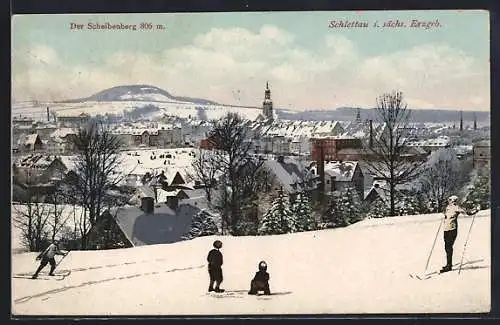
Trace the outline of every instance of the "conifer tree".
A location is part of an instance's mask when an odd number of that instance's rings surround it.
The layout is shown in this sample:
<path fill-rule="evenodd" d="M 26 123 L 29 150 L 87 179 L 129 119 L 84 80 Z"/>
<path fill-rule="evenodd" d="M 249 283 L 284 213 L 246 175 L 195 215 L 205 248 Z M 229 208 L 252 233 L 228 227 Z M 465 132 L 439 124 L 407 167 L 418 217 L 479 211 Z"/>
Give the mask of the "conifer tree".
<path fill-rule="evenodd" d="M 388 206 L 382 199 L 378 198 L 370 205 L 370 206 L 368 210 L 367 217 L 370 218 L 380 218 L 390 216 L 390 210 Z"/>
<path fill-rule="evenodd" d="M 489 175 L 483 175 L 478 176 L 474 182 L 467 197 L 468 205 L 475 206 L 479 205 L 481 209 L 486 209 L 490 208 L 491 201 L 490 180 Z"/>
<path fill-rule="evenodd" d="M 419 204 L 417 200 L 414 196 L 408 196 L 404 195 L 401 199 L 398 205 L 398 215 L 402 216 L 419 214 L 420 213 L 419 208 Z"/>
<path fill-rule="evenodd" d="M 357 191 L 351 188 L 347 188 L 342 190 L 334 192 L 330 197 L 329 202 L 329 206 L 325 218 L 327 223 L 331 224 L 335 227 L 343 227 L 358 221 L 362 219 L 362 212 L 361 203 Z"/>
<path fill-rule="evenodd" d="M 217 224 L 213 216 L 205 211 L 199 211 L 193 218 L 192 224 L 190 229 L 187 234 L 183 236 L 183 239 L 192 239 L 198 237 L 214 235 L 218 233 L 218 229 Z"/>
<path fill-rule="evenodd" d="M 273 201 L 271 209 L 262 217 L 261 223 L 259 229 L 259 233 L 263 235 L 278 234 L 283 234 L 291 232 L 294 230 L 294 225 L 295 221 L 291 211 L 290 206 L 287 195 L 280 191 L 278 197 Z"/>
<path fill-rule="evenodd" d="M 313 230 L 315 226 L 314 221 L 312 214 L 312 210 L 310 200 L 306 193 L 299 193 L 296 200 L 292 206 L 292 212 L 294 216 L 295 226 L 295 231 L 299 232 L 304 231 Z"/>

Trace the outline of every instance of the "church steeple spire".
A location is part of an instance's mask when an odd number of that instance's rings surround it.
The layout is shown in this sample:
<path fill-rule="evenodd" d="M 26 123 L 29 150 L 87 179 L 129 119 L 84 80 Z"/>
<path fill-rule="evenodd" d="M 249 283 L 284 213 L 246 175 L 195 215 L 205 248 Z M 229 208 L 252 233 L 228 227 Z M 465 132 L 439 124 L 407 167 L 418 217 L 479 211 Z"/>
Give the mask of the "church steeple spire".
<path fill-rule="evenodd" d="M 266 99 L 270 100 L 271 98 L 271 90 L 269 88 L 269 83 L 267 80 L 266 84 L 265 95 L 265 99 Z"/>
<path fill-rule="evenodd" d="M 265 118 L 273 120 L 273 103 L 271 99 L 271 91 L 269 88 L 269 83 L 267 80 L 266 85 L 265 94 L 265 98 L 263 102 L 263 114 Z"/>

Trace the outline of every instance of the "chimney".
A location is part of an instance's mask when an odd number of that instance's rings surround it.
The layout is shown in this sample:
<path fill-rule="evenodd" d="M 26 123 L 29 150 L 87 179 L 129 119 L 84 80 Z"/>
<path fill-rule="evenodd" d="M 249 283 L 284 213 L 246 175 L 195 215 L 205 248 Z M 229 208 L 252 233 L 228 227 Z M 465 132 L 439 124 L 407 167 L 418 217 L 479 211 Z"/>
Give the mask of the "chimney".
<path fill-rule="evenodd" d="M 150 197 L 142 197 L 141 200 L 141 210 L 148 214 L 153 214 L 154 212 L 154 198 Z"/>
<path fill-rule="evenodd" d="M 167 197 L 167 201 L 166 203 L 169 208 L 175 211 L 178 207 L 179 200 L 177 196 L 169 196 Z"/>
<path fill-rule="evenodd" d="M 49 107 L 46 108 L 47 116 L 47 122 L 50 122 L 50 120 Z"/>
<path fill-rule="evenodd" d="M 373 122 L 370 118 L 369 123 L 369 147 L 372 148 L 373 146 Z"/>
<path fill-rule="evenodd" d="M 463 113 L 464 112 L 460 111 L 460 131 L 463 131 Z"/>

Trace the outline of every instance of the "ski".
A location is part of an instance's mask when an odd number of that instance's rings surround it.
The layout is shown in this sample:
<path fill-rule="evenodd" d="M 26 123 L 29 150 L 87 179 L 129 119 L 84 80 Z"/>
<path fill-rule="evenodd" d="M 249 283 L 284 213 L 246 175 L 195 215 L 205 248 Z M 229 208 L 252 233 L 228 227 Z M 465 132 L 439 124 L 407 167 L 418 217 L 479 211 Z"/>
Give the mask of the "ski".
<path fill-rule="evenodd" d="M 452 269 L 452 270 L 445 272 L 438 271 L 434 271 L 429 273 L 421 274 L 422 275 L 418 274 L 410 273 L 410 277 L 415 278 L 419 280 L 427 280 L 436 276 L 438 276 L 447 273 L 458 271 L 458 269 Z"/>
<path fill-rule="evenodd" d="M 51 276 L 47 274 L 39 274 L 37 278 L 33 279 L 31 274 L 25 273 L 19 274 L 15 274 L 11 277 L 13 278 L 26 279 L 39 280 L 52 280 L 59 281 L 65 279 L 66 277 L 70 275 L 71 271 L 66 271 L 64 272 L 57 272 L 52 276 Z"/>
<path fill-rule="evenodd" d="M 450 271 L 446 272 L 434 271 L 427 273 L 422 274 L 412 273 L 408 274 L 411 278 L 415 278 L 421 280 L 426 280 L 433 277 L 437 275 L 442 275 L 440 274 L 458 271 L 464 267 L 465 266 L 469 265 L 473 265 L 479 262 L 483 262 L 482 258 L 481 260 L 468 261 L 463 263 L 455 263 Z"/>
<path fill-rule="evenodd" d="M 437 273 L 439 272 L 432 272 L 434 273 L 420 274 L 415 274 L 411 273 L 408 275 L 412 278 L 414 278 L 420 280 L 425 280 L 429 279 L 435 275 L 439 274 Z"/>

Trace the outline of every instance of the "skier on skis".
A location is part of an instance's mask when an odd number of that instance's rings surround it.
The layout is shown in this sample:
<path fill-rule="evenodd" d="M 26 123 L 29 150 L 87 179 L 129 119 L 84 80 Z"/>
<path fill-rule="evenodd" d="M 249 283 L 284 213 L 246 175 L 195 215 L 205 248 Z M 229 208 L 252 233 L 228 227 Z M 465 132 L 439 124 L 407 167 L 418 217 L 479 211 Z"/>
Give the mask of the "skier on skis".
<path fill-rule="evenodd" d="M 453 247 L 455 241 L 457 236 L 457 232 L 458 224 L 457 219 L 460 214 L 465 214 L 472 215 L 478 211 L 477 206 L 474 210 L 466 211 L 458 205 L 458 196 L 453 195 L 448 198 L 448 204 L 445 210 L 444 227 L 444 238 L 446 257 L 446 265 L 439 271 L 442 273 L 446 272 L 451 271 L 452 267 Z"/>
<path fill-rule="evenodd" d="M 251 282 L 250 290 L 249 290 L 248 294 L 251 295 L 255 295 L 260 291 L 264 291 L 265 296 L 266 295 L 270 295 L 269 280 L 270 277 L 268 272 L 267 271 L 267 264 L 265 261 L 261 261 L 258 266 L 259 270 L 255 275 Z"/>
<path fill-rule="evenodd" d="M 213 291 L 218 292 L 224 292 L 224 290 L 219 287 L 223 280 L 222 266 L 223 262 L 223 256 L 221 252 L 220 253 L 220 248 L 222 248 L 222 243 L 219 239 L 213 242 L 213 249 L 209 252 L 207 257 L 208 265 L 208 269 L 210 280 L 208 291 L 209 292 Z M 213 286 L 215 282 L 215 287 Z"/>
<path fill-rule="evenodd" d="M 56 268 L 55 255 L 61 255 L 65 256 L 69 253 L 59 250 L 58 243 L 55 239 L 45 250 L 36 257 L 36 261 L 41 259 L 41 263 L 35 273 L 32 277 L 32 279 L 36 279 L 39 273 L 46 265 L 50 263 L 51 267 L 49 275 L 53 277 L 55 268 Z"/>

